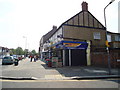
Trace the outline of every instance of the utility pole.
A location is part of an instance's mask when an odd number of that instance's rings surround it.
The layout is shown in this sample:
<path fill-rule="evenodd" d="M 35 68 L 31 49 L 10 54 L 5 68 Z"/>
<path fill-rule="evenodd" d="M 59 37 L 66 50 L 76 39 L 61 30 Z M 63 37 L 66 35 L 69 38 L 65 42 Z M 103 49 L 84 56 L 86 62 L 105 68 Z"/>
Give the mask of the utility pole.
<path fill-rule="evenodd" d="M 27 44 L 27 37 L 25 36 L 22 37 L 26 39 L 25 44 L 25 58 L 26 56 L 27 52 L 26 54 Z"/>

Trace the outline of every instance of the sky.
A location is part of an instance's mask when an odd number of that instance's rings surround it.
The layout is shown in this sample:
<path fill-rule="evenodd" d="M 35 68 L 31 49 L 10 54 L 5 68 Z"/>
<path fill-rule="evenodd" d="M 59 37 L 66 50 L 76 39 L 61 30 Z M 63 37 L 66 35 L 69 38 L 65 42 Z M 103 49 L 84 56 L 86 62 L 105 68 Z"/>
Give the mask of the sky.
<path fill-rule="evenodd" d="M 88 3 L 88 9 L 104 26 L 104 7 L 112 0 L 0 0 L 0 46 L 10 48 L 14 48 L 21 47 L 24 49 L 26 48 L 30 50 L 36 49 L 34 50 L 38 51 L 39 46 L 39 42 L 42 36 L 44 35 L 51 30 L 52 30 L 53 25 L 57 26 L 58 27 L 64 22 L 73 16 L 78 13 L 82 10 L 81 5 L 82 2 L 85 1 Z M 106 11 L 107 29 L 112 32 L 118 33 L 118 4 L 119 0 L 115 0 L 112 4 L 107 7 Z M 27 45 L 26 43 L 27 40 Z"/>
<path fill-rule="evenodd" d="M 120 0 L 118 3 L 118 33 L 120 33 Z"/>

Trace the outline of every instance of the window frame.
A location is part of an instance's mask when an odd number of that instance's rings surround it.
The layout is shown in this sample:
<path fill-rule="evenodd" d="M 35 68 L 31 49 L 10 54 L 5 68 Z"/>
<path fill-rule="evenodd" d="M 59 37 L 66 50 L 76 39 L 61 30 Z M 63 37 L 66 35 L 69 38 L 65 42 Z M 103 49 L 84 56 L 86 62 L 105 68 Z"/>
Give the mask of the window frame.
<path fill-rule="evenodd" d="M 115 41 L 120 41 L 120 35 L 115 35 Z"/>
<path fill-rule="evenodd" d="M 100 40 L 101 38 L 101 33 L 99 32 L 93 32 L 93 38 L 96 40 Z"/>

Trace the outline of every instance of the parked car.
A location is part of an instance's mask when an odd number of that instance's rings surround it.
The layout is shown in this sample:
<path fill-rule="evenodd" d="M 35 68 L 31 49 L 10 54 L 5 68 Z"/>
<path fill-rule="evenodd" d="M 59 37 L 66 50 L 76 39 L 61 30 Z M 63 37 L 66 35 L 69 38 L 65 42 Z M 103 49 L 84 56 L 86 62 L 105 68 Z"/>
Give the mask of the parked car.
<path fill-rule="evenodd" d="M 17 55 L 13 55 L 14 60 L 15 59 L 18 59 Z"/>
<path fill-rule="evenodd" d="M 10 56 L 5 56 L 2 60 L 2 65 L 7 64 L 13 64 L 14 63 L 14 59 Z"/>
<path fill-rule="evenodd" d="M 22 60 L 22 56 L 21 56 L 17 58 L 19 59 L 17 60 Z"/>
<path fill-rule="evenodd" d="M 4 56 L 0 55 L 0 59 L 4 58 L 2 57 Z"/>

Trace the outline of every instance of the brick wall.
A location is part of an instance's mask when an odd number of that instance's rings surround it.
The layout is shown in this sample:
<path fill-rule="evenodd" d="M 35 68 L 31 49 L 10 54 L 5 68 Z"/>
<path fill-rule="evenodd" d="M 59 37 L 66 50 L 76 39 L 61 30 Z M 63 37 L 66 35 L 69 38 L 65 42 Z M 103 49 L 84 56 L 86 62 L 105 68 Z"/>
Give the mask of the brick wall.
<path fill-rule="evenodd" d="M 92 52 L 91 55 L 91 62 L 92 66 L 104 67 L 108 67 L 108 57 L 107 53 L 103 52 Z M 117 59 L 120 59 L 120 55 L 119 57 L 118 53 L 114 52 L 110 52 L 110 56 L 111 66 L 113 68 L 120 67 L 120 62 L 117 62 Z"/>

